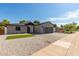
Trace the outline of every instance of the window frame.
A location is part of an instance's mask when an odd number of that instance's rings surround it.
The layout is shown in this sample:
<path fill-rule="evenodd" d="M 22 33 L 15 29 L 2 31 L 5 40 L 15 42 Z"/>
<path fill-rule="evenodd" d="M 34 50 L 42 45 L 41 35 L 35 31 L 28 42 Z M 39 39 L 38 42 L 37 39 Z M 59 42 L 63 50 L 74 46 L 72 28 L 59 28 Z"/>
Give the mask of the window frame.
<path fill-rule="evenodd" d="M 15 30 L 16 28 L 16 31 L 21 31 L 21 27 L 20 26 L 16 26 Z"/>

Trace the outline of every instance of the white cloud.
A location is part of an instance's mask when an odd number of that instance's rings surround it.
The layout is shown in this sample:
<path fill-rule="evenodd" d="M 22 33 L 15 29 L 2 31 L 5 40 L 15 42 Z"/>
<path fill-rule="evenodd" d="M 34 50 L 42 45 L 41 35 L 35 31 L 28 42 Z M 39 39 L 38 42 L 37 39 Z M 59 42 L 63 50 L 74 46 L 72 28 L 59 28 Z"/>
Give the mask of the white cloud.
<path fill-rule="evenodd" d="M 50 17 L 48 18 L 50 21 L 55 20 L 67 20 L 68 18 L 63 17 L 59 17 L 55 18 Z"/>
<path fill-rule="evenodd" d="M 79 18 L 79 9 L 78 9 L 74 11 L 72 11 L 65 13 L 64 17 L 69 18 Z"/>
<path fill-rule="evenodd" d="M 60 24 L 64 24 L 69 23 L 75 21 L 79 23 L 79 9 L 72 11 L 70 11 L 65 13 L 61 16 L 57 17 L 50 17 L 46 20 L 48 21 L 52 21 L 54 23 Z"/>

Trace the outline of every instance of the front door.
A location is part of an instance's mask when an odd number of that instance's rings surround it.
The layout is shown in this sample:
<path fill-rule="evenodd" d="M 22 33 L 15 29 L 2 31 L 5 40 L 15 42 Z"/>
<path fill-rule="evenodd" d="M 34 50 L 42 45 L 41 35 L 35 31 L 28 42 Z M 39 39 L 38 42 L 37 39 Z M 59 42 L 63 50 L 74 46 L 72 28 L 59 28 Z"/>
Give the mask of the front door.
<path fill-rule="evenodd" d="M 27 33 L 30 33 L 30 27 L 27 27 Z"/>

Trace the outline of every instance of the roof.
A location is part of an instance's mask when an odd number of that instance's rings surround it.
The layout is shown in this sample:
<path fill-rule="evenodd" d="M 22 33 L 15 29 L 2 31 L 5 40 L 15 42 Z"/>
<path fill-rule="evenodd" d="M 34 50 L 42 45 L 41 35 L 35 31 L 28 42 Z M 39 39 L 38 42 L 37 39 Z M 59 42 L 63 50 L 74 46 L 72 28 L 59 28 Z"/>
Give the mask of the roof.
<path fill-rule="evenodd" d="M 0 25 L 1 26 L 20 26 L 31 25 L 35 25 L 31 22 L 25 24 L 21 24 L 15 23 L 17 24 L 12 24 Z M 49 23 L 53 25 L 55 24 L 53 24 L 49 21 L 45 22 L 44 22 L 37 25 L 37 26 L 40 25 L 44 24 Z"/>
<path fill-rule="evenodd" d="M 37 25 L 35 26 L 42 25 L 48 23 L 52 24 L 53 25 L 55 25 L 50 22 L 51 21 L 46 21 L 48 22 L 44 22 Z"/>
<path fill-rule="evenodd" d="M 44 22 L 40 24 L 40 25 L 44 24 L 49 23 L 53 25 L 55 24 L 53 24 L 49 21 L 46 22 Z"/>
<path fill-rule="evenodd" d="M 25 24 L 6 24 L 4 25 L 0 25 L 1 26 L 23 26 Z"/>
<path fill-rule="evenodd" d="M 1 26 L 21 26 L 30 25 L 34 25 L 34 24 L 30 22 L 26 24 L 12 24 L 0 25 Z"/>
<path fill-rule="evenodd" d="M 35 25 L 31 22 L 28 23 L 24 25 Z"/>

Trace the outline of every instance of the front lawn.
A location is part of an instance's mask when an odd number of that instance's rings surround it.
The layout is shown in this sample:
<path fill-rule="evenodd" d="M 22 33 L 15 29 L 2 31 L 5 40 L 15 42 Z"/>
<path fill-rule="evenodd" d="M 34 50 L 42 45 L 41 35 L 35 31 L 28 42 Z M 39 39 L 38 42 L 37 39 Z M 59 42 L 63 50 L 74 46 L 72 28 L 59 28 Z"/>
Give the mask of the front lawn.
<path fill-rule="evenodd" d="M 19 35 L 14 34 L 16 35 L 11 35 L 7 36 L 6 40 L 11 39 L 22 38 L 28 37 L 32 37 L 34 35 L 30 34 L 17 34 Z"/>

